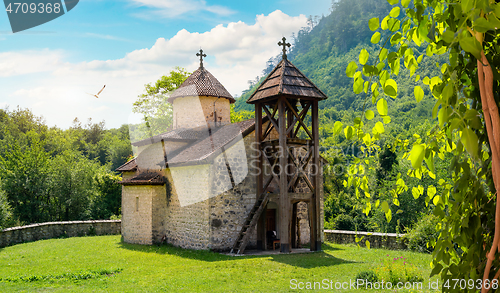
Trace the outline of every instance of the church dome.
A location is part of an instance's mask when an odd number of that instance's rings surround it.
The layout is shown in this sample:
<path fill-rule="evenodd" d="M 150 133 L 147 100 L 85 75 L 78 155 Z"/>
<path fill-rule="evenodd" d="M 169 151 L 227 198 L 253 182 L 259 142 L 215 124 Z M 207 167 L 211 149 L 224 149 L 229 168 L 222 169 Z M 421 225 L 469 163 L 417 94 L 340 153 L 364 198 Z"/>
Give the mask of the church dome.
<path fill-rule="evenodd" d="M 232 96 L 218 80 L 207 70 L 204 67 L 200 66 L 196 71 L 187 78 L 182 85 L 169 96 L 168 102 L 173 103 L 174 100 L 178 98 L 185 97 L 200 96 L 219 97 L 228 99 L 232 104 L 236 101 Z"/>

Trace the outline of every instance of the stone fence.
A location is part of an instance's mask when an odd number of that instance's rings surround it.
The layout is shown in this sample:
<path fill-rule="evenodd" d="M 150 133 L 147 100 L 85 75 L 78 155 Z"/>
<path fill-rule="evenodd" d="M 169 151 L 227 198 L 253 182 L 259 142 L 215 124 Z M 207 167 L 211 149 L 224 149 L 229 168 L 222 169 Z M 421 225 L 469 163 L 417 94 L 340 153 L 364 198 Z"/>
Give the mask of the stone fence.
<path fill-rule="evenodd" d="M 0 232 L 0 247 L 4 247 L 21 243 L 45 239 L 59 238 L 100 235 L 114 235 L 121 234 L 121 220 L 91 220 L 89 221 L 51 222 L 35 224 L 19 227 L 7 228 Z"/>
<path fill-rule="evenodd" d="M 366 246 L 366 242 L 368 239 L 371 248 L 398 249 L 407 249 L 407 245 L 404 238 L 405 234 L 386 233 L 370 232 L 357 232 L 353 231 L 331 230 L 324 230 L 325 241 L 338 244 L 358 244 L 363 247 Z M 360 242 L 356 242 L 356 237 L 361 238 Z"/>

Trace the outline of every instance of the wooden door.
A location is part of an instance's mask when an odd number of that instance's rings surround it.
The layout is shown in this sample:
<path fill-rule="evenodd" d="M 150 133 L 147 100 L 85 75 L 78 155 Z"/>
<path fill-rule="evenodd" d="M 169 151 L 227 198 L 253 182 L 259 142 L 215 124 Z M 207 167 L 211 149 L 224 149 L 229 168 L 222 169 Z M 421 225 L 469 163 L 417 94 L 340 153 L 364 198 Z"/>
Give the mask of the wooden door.
<path fill-rule="evenodd" d="M 276 231 L 276 209 L 267 209 L 266 218 L 266 227 L 267 231 Z"/>

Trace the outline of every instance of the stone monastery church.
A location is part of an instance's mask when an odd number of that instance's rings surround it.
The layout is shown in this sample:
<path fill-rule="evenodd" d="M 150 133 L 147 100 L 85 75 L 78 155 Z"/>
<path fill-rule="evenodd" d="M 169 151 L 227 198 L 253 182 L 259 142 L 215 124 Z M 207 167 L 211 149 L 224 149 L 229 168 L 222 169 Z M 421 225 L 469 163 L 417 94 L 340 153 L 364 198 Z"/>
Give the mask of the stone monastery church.
<path fill-rule="evenodd" d="M 236 101 L 225 88 L 203 65 L 203 51 L 197 54 L 200 58 L 200 66 L 167 100 L 173 107 L 173 127 L 171 131 L 132 143 L 137 149 L 137 157 L 116 169 L 122 173 L 122 239 L 128 243 L 149 244 L 165 242 L 186 249 L 208 249 L 242 254 L 248 248 L 267 250 L 278 249 L 284 253 L 309 244 L 311 250 L 320 250 L 323 237 L 323 192 L 322 159 L 319 154 L 318 102 L 328 97 L 287 59 L 285 47 L 290 46 L 284 38 L 278 45 L 283 46 L 283 58 L 246 102 L 255 105 L 255 119 L 234 123 L 230 122 L 230 104 Z"/>

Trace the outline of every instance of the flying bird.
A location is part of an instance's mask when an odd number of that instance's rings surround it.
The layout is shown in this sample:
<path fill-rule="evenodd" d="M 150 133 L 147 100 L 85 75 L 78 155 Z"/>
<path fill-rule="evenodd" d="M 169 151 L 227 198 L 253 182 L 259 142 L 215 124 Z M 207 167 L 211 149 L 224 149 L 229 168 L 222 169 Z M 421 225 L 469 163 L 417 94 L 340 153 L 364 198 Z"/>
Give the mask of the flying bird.
<path fill-rule="evenodd" d="M 102 86 L 104 87 L 96 94 L 97 95 L 86 93 L 93 96 L 97 98 L 99 98 L 99 94 L 103 91 L 106 85 Z"/>

